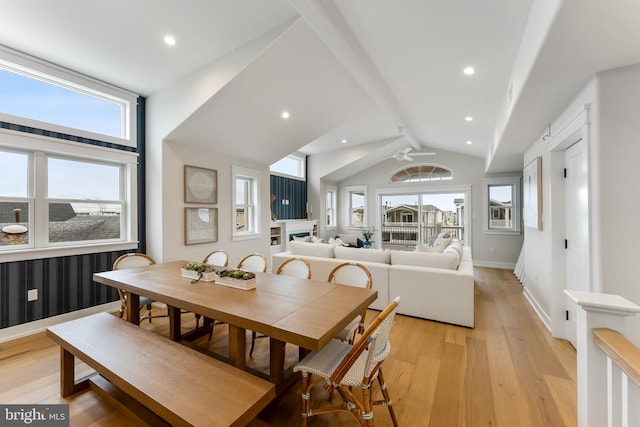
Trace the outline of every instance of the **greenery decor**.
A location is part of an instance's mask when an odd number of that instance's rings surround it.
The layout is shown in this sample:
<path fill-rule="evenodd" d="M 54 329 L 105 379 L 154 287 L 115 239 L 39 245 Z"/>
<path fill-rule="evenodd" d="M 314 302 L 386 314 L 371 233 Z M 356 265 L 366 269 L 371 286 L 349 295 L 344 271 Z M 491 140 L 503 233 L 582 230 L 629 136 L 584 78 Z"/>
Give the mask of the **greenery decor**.
<path fill-rule="evenodd" d="M 373 236 L 375 232 L 375 228 L 373 227 L 362 228 L 362 235 L 364 240 L 368 242 L 370 241 Z"/>
<path fill-rule="evenodd" d="M 186 264 L 181 268 L 190 271 L 194 271 L 198 274 L 198 278 L 192 281 L 191 283 L 195 283 L 199 281 L 202 277 L 204 273 L 209 273 L 216 272 L 215 267 L 212 265 L 199 262 L 190 262 Z"/>
<path fill-rule="evenodd" d="M 238 269 L 231 270 L 222 270 L 219 274 L 220 277 L 226 277 L 243 280 L 250 280 L 255 278 L 257 276 L 252 272 L 246 271 Z"/>

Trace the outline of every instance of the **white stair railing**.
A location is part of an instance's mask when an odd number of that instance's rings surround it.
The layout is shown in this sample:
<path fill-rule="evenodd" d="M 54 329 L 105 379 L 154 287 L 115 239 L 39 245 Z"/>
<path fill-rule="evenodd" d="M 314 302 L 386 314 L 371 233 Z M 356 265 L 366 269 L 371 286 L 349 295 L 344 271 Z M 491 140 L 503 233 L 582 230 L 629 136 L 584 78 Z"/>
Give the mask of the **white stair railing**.
<path fill-rule="evenodd" d="M 623 427 L 640 425 L 640 350 L 623 336 L 626 332 L 625 317 L 640 313 L 640 307 L 620 296 L 576 291 L 564 291 L 579 306 L 576 314 L 577 326 L 577 377 L 578 427 Z"/>

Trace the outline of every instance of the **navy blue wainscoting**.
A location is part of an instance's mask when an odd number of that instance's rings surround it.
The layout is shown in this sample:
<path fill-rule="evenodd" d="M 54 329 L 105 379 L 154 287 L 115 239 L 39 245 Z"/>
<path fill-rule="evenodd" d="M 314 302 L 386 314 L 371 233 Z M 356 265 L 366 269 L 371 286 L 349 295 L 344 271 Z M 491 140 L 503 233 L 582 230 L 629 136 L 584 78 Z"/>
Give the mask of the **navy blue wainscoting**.
<path fill-rule="evenodd" d="M 118 300 L 117 289 L 96 283 L 92 279 L 93 273 L 110 270 L 116 258 L 126 251 L 111 252 L 52 258 L 0 263 L 0 329 L 50 317 Z M 27 302 L 27 291 L 31 289 L 38 289 L 38 300 Z"/>

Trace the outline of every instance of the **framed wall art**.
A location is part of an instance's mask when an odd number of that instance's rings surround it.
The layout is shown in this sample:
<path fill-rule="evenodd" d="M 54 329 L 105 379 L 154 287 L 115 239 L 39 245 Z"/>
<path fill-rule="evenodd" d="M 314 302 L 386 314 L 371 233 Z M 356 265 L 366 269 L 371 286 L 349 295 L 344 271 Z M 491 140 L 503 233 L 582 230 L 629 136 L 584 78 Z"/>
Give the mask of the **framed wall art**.
<path fill-rule="evenodd" d="M 524 226 L 541 230 L 543 229 L 542 216 L 542 157 L 537 157 L 525 167 L 523 176 L 524 205 L 523 209 L 524 213 Z"/>
<path fill-rule="evenodd" d="M 214 242 L 218 242 L 218 208 L 188 207 L 185 210 L 185 245 Z"/>
<path fill-rule="evenodd" d="M 217 171 L 215 170 L 185 165 L 184 168 L 184 203 L 217 204 Z"/>

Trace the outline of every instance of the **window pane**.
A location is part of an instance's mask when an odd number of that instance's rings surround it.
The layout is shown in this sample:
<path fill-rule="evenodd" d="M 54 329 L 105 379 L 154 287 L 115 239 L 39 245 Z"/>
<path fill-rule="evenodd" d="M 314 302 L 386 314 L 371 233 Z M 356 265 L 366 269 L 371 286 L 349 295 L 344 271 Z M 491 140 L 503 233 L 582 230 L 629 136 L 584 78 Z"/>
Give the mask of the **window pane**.
<path fill-rule="evenodd" d="M 236 210 L 236 232 L 242 232 L 247 231 L 246 220 L 247 219 L 246 214 L 246 208 L 242 207 L 237 207 Z"/>
<path fill-rule="evenodd" d="M 294 156 L 288 156 L 275 163 L 270 166 L 270 171 L 275 172 L 302 178 L 302 159 Z"/>
<path fill-rule="evenodd" d="M 48 158 L 48 198 L 62 199 L 116 200 L 120 200 L 120 166 L 84 162 L 65 159 Z"/>
<path fill-rule="evenodd" d="M 120 138 L 122 137 L 122 104 L 112 102 L 65 88 L 29 77 L 0 69 L 0 112 L 26 118 Z"/>
<path fill-rule="evenodd" d="M 0 247 L 4 246 L 25 245 L 29 243 L 29 234 L 28 229 L 29 223 L 29 211 L 27 202 L 8 202 L 4 201 L 0 203 L 0 228 L 1 232 Z"/>
<path fill-rule="evenodd" d="M 350 204 L 351 208 L 351 225 L 362 225 L 364 222 L 364 210 L 365 198 L 364 193 L 360 192 L 351 192 L 350 195 L 351 200 Z"/>
<path fill-rule="evenodd" d="M 489 229 L 510 229 L 513 227 L 512 216 L 512 185 L 490 185 L 489 188 Z"/>
<path fill-rule="evenodd" d="M 245 178 L 236 178 L 236 192 L 235 199 L 237 204 L 245 205 L 248 204 L 249 190 L 249 180 Z"/>
<path fill-rule="evenodd" d="M 58 242 L 89 241 L 93 240 L 120 239 L 121 206 L 117 204 L 97 203 L 49 203 L 49 241 L 53 243 Z"/>
<path fill-rule="evenodd" d="M 0 151 L 0 197 L 28 197 L 28 164 L 29 156 L 24 153 L 17 153 L 5 151 Z"/>

